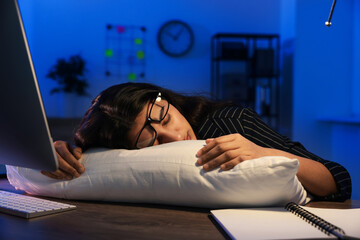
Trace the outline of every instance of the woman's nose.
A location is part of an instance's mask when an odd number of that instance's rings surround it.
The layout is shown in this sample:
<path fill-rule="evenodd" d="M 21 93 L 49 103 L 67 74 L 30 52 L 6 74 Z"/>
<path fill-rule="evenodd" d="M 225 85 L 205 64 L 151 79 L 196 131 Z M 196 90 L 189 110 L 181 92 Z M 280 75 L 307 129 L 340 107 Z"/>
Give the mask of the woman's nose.
<path fill-rule="evenodd" d="M 164 129 L 158 132 L 158 139 L 160 143 L 168 143 L 176 141 L 180 141 L 183 140 L 180 132 L 179 132 L 175 130 L 166 130 Z"/>

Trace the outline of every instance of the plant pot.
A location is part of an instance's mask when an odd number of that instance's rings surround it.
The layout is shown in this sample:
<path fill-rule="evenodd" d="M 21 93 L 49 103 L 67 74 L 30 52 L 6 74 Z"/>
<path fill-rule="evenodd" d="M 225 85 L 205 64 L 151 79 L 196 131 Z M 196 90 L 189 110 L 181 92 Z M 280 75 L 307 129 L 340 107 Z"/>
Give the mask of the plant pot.
<path fill-rule="evenodd" d="M 86 110 L 90 103 L 90 101 L 88 97 L 80 96 L 74 93 L 59 93 L 58 102 L 58 116 L 61 118 L 82 118 Z"/>

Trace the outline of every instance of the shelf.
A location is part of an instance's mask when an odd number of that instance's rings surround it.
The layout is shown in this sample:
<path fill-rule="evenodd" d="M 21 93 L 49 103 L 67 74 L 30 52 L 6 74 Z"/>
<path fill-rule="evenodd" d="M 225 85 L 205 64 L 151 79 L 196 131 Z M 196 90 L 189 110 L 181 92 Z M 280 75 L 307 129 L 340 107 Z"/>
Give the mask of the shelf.
<path fill-rule="evenodd" d="M 339 124 L 345 124 L 360 125 L 360 116 L 325 116 L 317 118 L 318 121 L 330 123 Z"/>
<path fill-rule="evenodd" d="M 229 58 L 217 57 L 211 60 L 214 61 L 252 61 L 252 58 L 248 58 L 242 59 L 244 58 L 237 58 L 239 59 L 235 58 Z"/>
<path fill-rule="evenodd" d="M 280 45 L 279 36 L 275 34 L 246 34 L 224 33 L 218 33 L 213 36 L 211 40 L 211 90 L 212 94 L 216 99 L 223 100 L 230 100 L 240 105 L 252 106 L 267 124 L 276 129 L 278 128 L 279 106 L 279 80 L 280 76 L 279 72 L 279 51 Z"/>
<path fill-rule="evenodd" d="M 218 37 L 225 38 L 261 38 L 266 39 L 273 38 L 277 38 L 280 36 L 276 34 L 262 34 L 244 33 L 240 33 L 242 34 L 236 33 L 218 33 L 214 35 L 213 38 L 220 38 Z"/>

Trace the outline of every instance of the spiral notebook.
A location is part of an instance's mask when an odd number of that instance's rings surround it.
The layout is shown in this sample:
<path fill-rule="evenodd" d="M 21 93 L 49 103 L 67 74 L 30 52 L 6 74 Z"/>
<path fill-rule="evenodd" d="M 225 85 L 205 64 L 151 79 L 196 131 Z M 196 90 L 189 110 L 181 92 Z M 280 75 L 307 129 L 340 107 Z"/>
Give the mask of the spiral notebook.
<path fill-rule="evenodd" d="M 211 214 L 214 218 L 225 231 L 230 238 L 235 239 L 326 239 L 326 238 L 335 239 L 345 236 L 350 239 L 360 239 L 360 209 L 329 209 L 321 208 L 301 207 L 294 203 L 290 203 L 284 208 L 257 208 L 229 209 L 211 210 Z M 325 233 L 326 230 L 331 230 L 329 234 Z"/>

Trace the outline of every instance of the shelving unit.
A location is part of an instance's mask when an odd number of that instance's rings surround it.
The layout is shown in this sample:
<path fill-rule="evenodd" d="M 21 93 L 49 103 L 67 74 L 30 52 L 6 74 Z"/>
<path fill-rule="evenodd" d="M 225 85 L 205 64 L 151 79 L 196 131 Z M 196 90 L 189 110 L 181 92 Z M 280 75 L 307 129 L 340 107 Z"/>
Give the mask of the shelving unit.
<path fill-rule="evenodd" d="M 223 100 L 231 100 L 240 105 L 253 108 L 261 117 L 265 122 L 275 129 L 278 129 L 279 103 L 279 49 L 280 43 L 278 35 L 262 34 L 238 34 L 220 33 L 213 36 L 211 40 L 211 90 L 212 94 L 216 99 Z"/>

